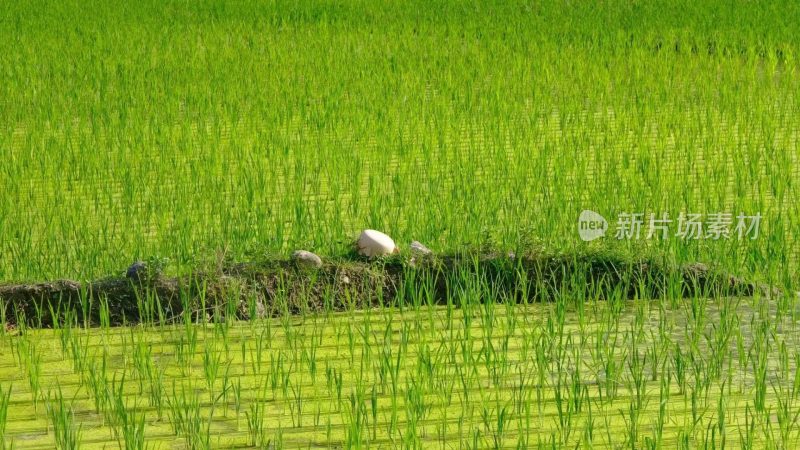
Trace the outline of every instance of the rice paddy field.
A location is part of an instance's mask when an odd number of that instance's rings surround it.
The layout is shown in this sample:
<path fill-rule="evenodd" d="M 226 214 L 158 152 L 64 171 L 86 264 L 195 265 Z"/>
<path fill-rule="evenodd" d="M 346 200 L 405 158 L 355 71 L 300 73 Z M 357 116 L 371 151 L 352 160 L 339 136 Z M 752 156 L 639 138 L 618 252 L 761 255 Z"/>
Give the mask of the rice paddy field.
<path fill-rule="evenodd" d="M 21 449 L 126 448 L 350 448 L 791 449 L 800 447 L 800 287 L 800 139 L 800 4 L 782 1 L 395 1 L 288 1 L 186 0 L 126 2 L 56 0 L 0 3 L 0 308 L 5 326 L 0 334 L 0 446 Z M 5 287 L 61 280 L 89 281 L 122 278 L 132 261 L 145 260 L 170 280 L 235 264 L 284 257 L 299 249 L 316 252 L 341 288 L 319 293 L 313 270 L 278 288 L 264 285 L 267 312 L 238 321 L 215 310 L 166 317 L 152 313 L 161 300 L 150 290 L 132 307 L 149 312 L 119 327 L 112 318 L 117 301 L 81 289 L 81 308 L 64 308 L 52 298 L 25 315 L 1 296 Z M 595 281 L 593 265 L 547 286 L 527 269 L 524 257 L 532 255 L 613 255 L 628 261 L 658 261 L 668 267 L 706 267 L 758 286 L 744 295 L 706 286 L 688 290 L 680 279 L 660 291 Z M 508 260 L 500 272 L 463 271 L 426 279 L 408 247 L 416 239 L 440 255 Z M 400 256 L 368 261 L 352 255 L 352 241 L 365 227 L 387 232 L 401 248 Z M 352 268 L 401 271 L 390 288 L 351 289 Z M 578 217 L 587 209 L 608 219 L 606 236 L 583 241 Z M 650 216 L 670 219 L 667 232 L 648 235 Z M 641 232 L 615 233 L 633 216 L 643 220 Z M 680 232 L 688 216 L 703 221 L 696 236 Z M 738 217 L 758 218 L 758 229 L 739 229 Z M 614 279 L 630 280 L 623 269 L 613 266 Z M 207 285 L 193 291 L 205 307 Z"/>

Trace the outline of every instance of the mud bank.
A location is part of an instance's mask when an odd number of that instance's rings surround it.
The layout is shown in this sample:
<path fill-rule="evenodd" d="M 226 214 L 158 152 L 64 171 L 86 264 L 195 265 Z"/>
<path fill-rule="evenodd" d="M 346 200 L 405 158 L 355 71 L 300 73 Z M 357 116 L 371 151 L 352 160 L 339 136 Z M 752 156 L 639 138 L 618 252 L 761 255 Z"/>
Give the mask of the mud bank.
<path fill-rule="evenodd" d="M 156 274 L 135 280 L 124 276 L 112 277 L 86 282 L 70 280 L 0 285 L 0 312 L 7 327 L 23 323 L 29 326 L 48 327 L 65 320 L 90 325 L 106 324 L 113 325 L 191 320 L 240 319 L 317 311 L 375 307 L 379 305 L 458 302 L 465 292 L 483 301 L 546 302 L 562 297 L 575 299 L 648 298 L 730 295 L 745 296 L 771 292 L 765 287 L 710 269 L 704 264 L 673 266 L 651 260 L 633 260 L 601 255 L 549 256 L 484 255 L 437 255 L 415 260 L 400 256 L 378 261 L 342 258 L 327 261 L 319 268 L 300 267 L 291 260 L 275 258 L 253 263 L 235 263 L 178 277 Z"/>

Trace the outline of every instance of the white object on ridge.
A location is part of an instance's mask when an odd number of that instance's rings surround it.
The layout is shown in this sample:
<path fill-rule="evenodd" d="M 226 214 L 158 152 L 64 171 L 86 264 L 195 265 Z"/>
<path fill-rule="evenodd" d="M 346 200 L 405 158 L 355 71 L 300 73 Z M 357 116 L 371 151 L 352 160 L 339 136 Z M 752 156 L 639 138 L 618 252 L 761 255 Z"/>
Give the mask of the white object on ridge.
<path fill-rule="evenodd" d="M 387 235 L 381 232 L 374 230 L 368 229 L 363 231 L 362 231 L 357 241 L 357 249 L 359 254 L 363 256 L 370 257 L 382 256 L 394 253 L 399 253 L 399 250 L 392 239 Z"/>

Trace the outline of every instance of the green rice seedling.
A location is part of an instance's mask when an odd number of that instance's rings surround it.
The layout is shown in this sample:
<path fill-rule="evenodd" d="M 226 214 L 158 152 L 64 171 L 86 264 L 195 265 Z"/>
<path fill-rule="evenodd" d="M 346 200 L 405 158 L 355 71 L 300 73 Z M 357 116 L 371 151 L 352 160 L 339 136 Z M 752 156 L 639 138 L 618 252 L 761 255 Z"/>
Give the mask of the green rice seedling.
<path fill-rule="evenodd" d="M 233 381 L 229 382 L 228 388 L 223 388 L 225 392 L 231 391 L 233 395 L 234 401 L 234 406 L 236 413 L 237 420 L 239 419 L 241 410 L 243 405 L 242 400 L 242 383 L 240 378 L 237 378 Z M 226 379 L 227 377 L 227 371 L 226 373 Z"/>
<path fill-rule="evenodd" d="M 687 363 L 683 354 L 679 346 L 676 345 L 674 349 L 673 358 L 673 369 L 675 373 L 676 379 L 679 389 L 679 393 L 682 394 L 686 393 L 687 380 L 686 379 L 686 365 Z"/>
<path fill-rule="evenodd" d="M 4 299 L 0 299 L 0 322 L 6 324 L 10 323 L 7 316 L 9 308 L 8 302 Z M 7 327 L 0 327 L 0 336 L 6 337 L 8 331 Z"/>
<path fill-rule="evenodd" d="M 216 391 L 215 387 L 218 379 L 221 375 L 222 363 L 221 359 L 222 355 L 206 345 L 202 358 L 204 379 L 208 388 L 210 399 L 214 399 Z"/>
<path fill-rule="evenodd" d="M 670 399 L 671 377 L 670 372 L 667 372 L 665 376 L 662 375 L 659 390 L 659 403 L 657 420 L 654 426 L 654 438 L 651 444 L 656 448 L 661 448 L 664 441 L 664 430 L 667 419 L 667 405 Z"/>
<path fill-rule="evenodd" d="M 717 415 L 717 426 L 714 432 L 718 433 L 721 441 L 720 446 L 722 448 L 726 447 L 727 437 L 726 416 L 727 408 L 727 404 L 725 392 L 725 383 L 723 382 L 720 387 L 720 395 L 718 396 Z"/>
<path fill-rule="evenodd" d="M 628 447 L 632 449 L 637 449 L 639 432 L 639 418 L 640 410 L 636 408 L 635 401 L 629 403 L 628 411 L 621 412 L 622 418 L 626 426 L 626 437 L 625 441 Z"/>
<path fill-rule="evenodd" d="M 792 380 L 791 392 L 793 401 L 800 393 L 800 373 L 795 370 Z M 798 363 L 800 363 L 800 351 L 796 350 L 795 349 L 793 357 L 794 366 L 799 368 Z"/>
<path fill-rule="evenodd" d="M 99 363 L 93 359 L 86 367 L 87 370 L 83 371 L 83 374 L 86 379 L 84 383 L 90 390 L 94 404 L 96 414 L 101 414 L 105 411 L 109 403 L 110 383 L 107 377 L 107 359 L 103 358 Z"/>
<path fill-rule="evenodd" d="M 69 346 L 70 342 L 74 339 L 72 331 L 72 324 L 68 321 L 68 317 L 64 317 L 64 322 L 62 326 L 54 326 L 54 330 L 58 333 L 60 342 L 62 355 L 66 358 L 69 354 Z"/>
<path fill-rule="evenodd" d="M 191 374 L 191 362 L 196 352 L 198 340 L 198 330 L 191 322 L 191 315 L 189 314 L 184 316 L 182 328 L 184 332 L 180 334 L 179 338 L 175 345 L 176 358 L 180 364 L 181 370 L 187 374 Z"/>
<path fill-rule="evenodd" d="M 643 359 L 646 359 L 646 353 L 644 357 L 640 356 L 639 351 L 635 344 L 635 340 L 631 339 L 632 345 L 628 354 L 628 373 L 630 376 L 629 390 L 632 394 L 632 402 L 634 402 L 636 410 L 643 408 L 646 385 L 647 380 L 644 373 L 644 364 Z"/>
<path fill-rule="evenodd" d="M 27 375 L 27 379 L 33 400 L 34 408 L 37 408 L 39 399 L 43 398 L 42 385 L 42 360 L 41 355 L 37 350 L 34 344 L 29 339 L 20 339 L 17 344 L 17 351 L 19 355 L 18 359 L 24 366 Z"/>
<path fill-rule="evenodd" d="M 102 296 L 99 301 L 99 308 L 98 312 L 99 324 L 102 330 L 107 330 L 111 327 L 111 313 L 109 304 L 107 296 Z"/>
<path fill-rule="evenodd" d="M 313 330 L 309 340 L 308 339 L 307 344 L 301 351 L 301 356 L 303 361 L 307 367 L 311 378 L 315 380 L 317 373 L 317 352 L 321 344 L 322 346 L 322 330 L 317 330 Z"/>
<path fill-rule="evenodd" d="M 690 435 L 683 429 L 678 432 L 677 448 L 681 450 L 687 450 L 691 448 L 690 441 Z"/>
<path fill-rule="evenodd" d="M 268 345 L 272 339 L 271 328 L 267 327 L 260 330 L 260 331 L 251 342 L 252 342 L 255 348 L 251 347 L 250 350 L 249 359 L 251 363 L 252 372 L 256 375 L 260 375 L 262 371 L 264 353 L 268 349 Z"/>
<path fill-rule="evenodd" d="M 70 405 L 66 404 L 60 389 L 60 387 L 57 392 L 48 394 L 48 399 L 46 403 L 47 414 L 53 431 L 56 448 L 60 450 L 65 449 L 78 449 L 81 445 L 81 425 L 75 423 L 74 411 Z"/>
<path fill-rule="evenodd" d="M 158 314 L 162 314 L 160 308 L 160 304 L 157 300 L 157 293 L 147 287 L 134 286 L 134 291 L 139 318 L 140 322 L 146 325 L 155 325 L 157 318 L 160 324 L 163 320 Z"/>
<path fill-rule="evenodd" d="M 755 428 L 755 423 L 751 414 L 749 403 L 745 410 L 745 422 L 743 427 L 740 427 L 739 431 L 741 446 L 742 449 L 747 450 L 751 450 L 754 448 Z"/>
<path fill-rule="evenodd" d="M 225 326 L 225 330 L 229 326 L 231 322 L 231 318 L 237 317 L 237 313 L 238 303 L 232 300 L 228 300 L 223 304 L 224 312 L 224 319 L 222 319 L 222 322 Z M 233 288 L 233 292 L 228 293 L 229 299 L 237 299 L 241 298 L 242 294 L 242 287 L 237 284 Z"/>
<path fill-rule="evenodd" d="M 129 412 L 122 413 L 122 409 L 118 409 L 118 418 L 122 430 L 120 443 L 120 447 L 126 450 L 142 450 L 148 448 L 146 444 L 145 424 L 144 415 L 136 415 Z"/>
<path fill-rule="evenodd" d="M 114 433 L 120 447 L 129 450 L 141 450 L 146 448 L 145 419 L 144 415 L 136 412 L 138 402 L 135 400 L 133 407 L 128 407 L 125 402 L 125 375 L 123 374 L 119 381 L 113 379 L 109 387 L 108 402 L 106 413 L 107 420 L 113 427 Z"/>
<path fill-rule="evenodd" d="M 43 317 L 45 312 L 43 310 L 43 299 L 42 301 L 34 302 L 33 304 L 34 308 L 33 323 L 36 328 L 42 328 L 43 324 Z M 58 299 L 57 303 L 60 304 L 63 294 L 58 294 Z"/>
<path fill-rule="evenodd" d="M 274 313 L 286 318 L 290 317 L 287 280 L 285 274 L 281 273 L 277 281 L 277 285 L 274 293 L 273 294 L 271 309 L 270 314 Z"/>
<path fill-rule="evenodd" d="M 291 388 L 292 396 L 292 401 L 289 403 L 290 415 L 293 427 L 298 428 L 302 427 L 303 402 L 304 400 L 302 394 L 302 385 L 298 385 L 296 389 L 293 385 Z"/>
<path fill-rule="evenodd" d="M 231 365 L 226 363 L 225 371 L 222 375 L 221 386 L 219 398 L 224 406 L 223 413 L 224 417 L 227 417 L 229 404 L 229 394 L 234 396 L 235 407 L 237 408 L 237 417 L 238 419 L 239 397 L 237 393 L 236 386 L 232 380 L 231 375 Z"/>
<path fill-rule="evenodd" d="M 68 352 L 72 358 L 71 360 L 74 374 L 83 374 L 87 366 L 90 362 L 89 353 L 89 336 L 87 335 L 73 334 L 72 332 L 68 332 L 69 338 L 69 347 Z M 85 380 L 81 377 L 81 384 Z"/>
<path fill-rule="evenodd" d="M 20 334 L 24 335 L 28 327 L 28 322 L 27 315 L 24 309 L 20 308 L 17 304 L 13 304 L 13 309 L 14 323 L 16 323 Z"/>
<path fill-rule="evenodd" d="M 269 448 L 271 444 L 271 439 L 268 438 L 266 428 L 264 424 L 264 417 L 265 411 L 264 404 L 257 401 L 255 401 L 250 404 L 249 410 L 245 412 L 247 420 L 248 433 L 249 441 L 249 445 L 261 448 Z"/>
<path fill-rule="evenodd" d="M 6 437 L 6 432 L 8 417 L 8 413 L 11 396 L 13 385 L 9 385 L 8 390 L 4 390 L 0 386 L 0 444 L 5 449 L 7 440 Z"/>
<path fill-rule="evenodd" d="M 148 343 L 141 339 L 137 339 L 132 332 L 132 339 L 134 340 L 132 356 L 134 373 L 139 385 L 139 395 L 143 394 L 145 389 L 145 382 L 149 373 L 153 372 L 152 353 L 151 347 Z"/>
<path fill-rule="evenodd" d="M 247 376 L 247 361 L 248 363 L 247 356 L 248 352 L 247 351 L 248 347 L 247 342 L 247 338 L 245 338 L 244 331 L 241 331 L 241 333 L 238 337 L 239 341 L 239 357 L 241 365 L 240 368 L 242 376 Z"/>
<path fill-rule="evenodd" d="M 146 377 L 148 381 L 148 404 L 154 408 L 160 421 L 163 415 L 164 402 L 166 397 L 166 390 L 164 386 L 165 372 L 165 368 L 156 368 L 154 364 L 146 364 Z"/>
<path fill-rule="evenodd" d="M 93 302 L 94 298 L 88 286 L 85 283 L 80 285 L 80 289 L 78 291 L 78 297 L 84 328 L 89 328 L 92 322 L 92 316 Z"/>
<path fill-rule="evenodd" d="M 52 302 L 47 304 L 48 311 L 50 315 L 50 321 L 52 324 L 54 329 L 58 330 L 62 324 L 62 311 L 61 302 L 57 302 L 54 310 Z M 41 321 L 40 324 L 41 327 Z"/>
<path fill-rule="evenodd" d="M 253 321 L 261 319 L 262 312 L 264 308 L 263 304 L 260 301 L 256 294 L 252 293 L 248 293 L 246 302 L 247 306 L 248 317 Z"/>
<path fill-rule="evenodd" d="M 172 390 L 172 394 L 166 401 L 173 433 L 178 436 L 183 438 L 187 447 L 192 449 L 209 448 L 209 437 L 207 431 L 203 426 L 204 421 L 200 412 L 200 403 L 197 395 L 193 393 L 187 393 L 187 389 L 182 386 L 179 393 L 175 383 L 173 383 Z"/>
<path fill-rule="evenodd" d="M 768 353 L 764 351 L 757 351 L 752 363 L 752 369 L 755 380 L 754 381 L 755 385 L 753 403 L 756 413 L 764 413 L 767 407 L 766 401 L 768 369 Z"/>
<path fill-rule="evenodd" d="M 795 406 L 796 394 L 791 390 L 781 387 L 777 387 L 773 385 L 772 388 L 774 392 L 777 403 L 775 407 L 775 415 L 777 420 L 779 432 L 779 441 L 780 445 L 791 445 L 791 434 L 797 431 L 798 420 L 800 420 L 800 414 Z M 725 430 L 720 430 L 721 434 Z"/>

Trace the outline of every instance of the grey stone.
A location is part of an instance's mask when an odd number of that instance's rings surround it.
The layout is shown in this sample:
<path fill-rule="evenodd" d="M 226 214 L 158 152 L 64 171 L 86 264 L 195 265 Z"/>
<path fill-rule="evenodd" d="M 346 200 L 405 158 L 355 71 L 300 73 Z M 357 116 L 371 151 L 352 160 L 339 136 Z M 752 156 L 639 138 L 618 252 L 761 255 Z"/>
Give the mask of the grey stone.
<path fill-rule="evenodd" d="M 311 252 L 303 250 L 297 250 L 292 254 L 292 258 L 298 266 L 303 267 L 309 267 L 318 268 L 322 266 L 322 262 L 321 258 L 317 255 Z"/>
<path fill-rule="evenodd" d="M 128 268 L 126 272 L 126 277 L 134 281 L 140 282 L 145 280 L 148 276 L 148 267 L 146 263 L 142 261 L 137 261 L 132 264 Z"/>
<path fill-rule="evenodd" d="M 433 252 L 428 248 L 418 241 L 413 241 L 410 245 L 411 252 L 421 255 L 431 255 Z"/>

